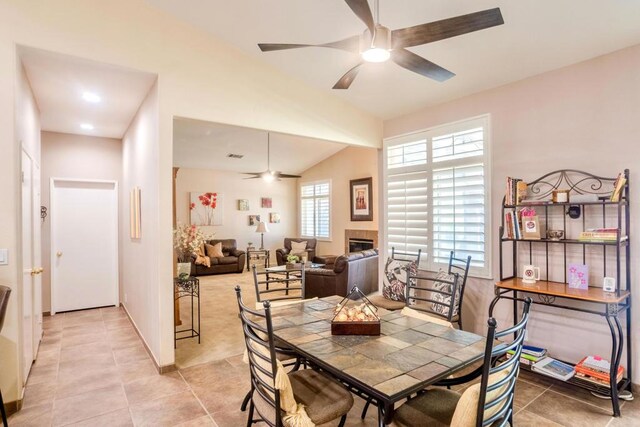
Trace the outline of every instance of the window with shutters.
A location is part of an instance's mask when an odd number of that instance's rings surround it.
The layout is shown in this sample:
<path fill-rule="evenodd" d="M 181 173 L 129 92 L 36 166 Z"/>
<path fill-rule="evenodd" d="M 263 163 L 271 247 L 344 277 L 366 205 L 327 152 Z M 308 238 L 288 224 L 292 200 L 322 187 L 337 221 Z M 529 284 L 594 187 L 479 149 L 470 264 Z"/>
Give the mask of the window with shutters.
<path fill-rule="evenodd" d="M 301 233 L 303 237 L 312 237 L 326 240 L 330 239 L 330 211 L 331 181 L 320 181 L 311 183 L 303 183 L 301 186 L 301 199 L 300 203 L 301 221 Z"/>
<path fill-rule="evenodd" d="M 416 253 L 422 249 L 421 268 L 436 271 L 447 266 L 452 249 L 458 258 L 472 257 L 471 274 L 480 277 L 490 277 L 491 270 L 490 255 L 490 244 L 489 185 L 490 181 L 488 115 L 408 135 L 385 140 L 384 149 L 385 232 L 386 249 L 390 252 L 392 246 L 399 252 Z"/>

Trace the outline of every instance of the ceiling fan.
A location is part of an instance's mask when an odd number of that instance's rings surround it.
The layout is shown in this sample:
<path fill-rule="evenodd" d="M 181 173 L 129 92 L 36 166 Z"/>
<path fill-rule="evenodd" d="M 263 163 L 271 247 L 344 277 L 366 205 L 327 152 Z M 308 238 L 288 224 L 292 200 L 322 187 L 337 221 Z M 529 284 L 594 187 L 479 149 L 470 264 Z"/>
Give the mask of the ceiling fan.
<path fill-rule="evenodd" d="M 300 178 L 301 176 L 299 175 L 285 174 L 279 171 L 275 171 L 271 170 L 270 165 L 270 133 L 267 133 L 267 140 L 268 144 L 267 149 L 267 162 L 268 160 L 267 171 L 259 172 L 243 173 L 249 175 L 255 175 L 244 179 L 254 179 L 261 178 L 268 182 L 279 181 L 283 178 Z"/>
<path fill-rule="evenodd" d="M 425 44 L 488 28 L 505 24 L 499 8 L 495 8 L 451 18 L 401 29 L 391 30 L 379 23 L 379 0 L 375 0 L 376 18 L 375 22 L 367 0 L 344 0 L 360 20 L 364 22 L 367 28 L 361 35 L 356 35 L 342 40 L 320 44 L 275 44 L 261 43 L 257 45 L 264 52 L 307 47 L 322 47 L 343 50 L 361 55 L 361 61 L 341 77 L 332 89 L 348 89 L 355 78 L 361 66 L 366 62 L 383 62 L 390 59 L 398 65 L 416 73 L 440 82 L 447 80 L 456 75 L 450 71 L 406 49 L 406 48 Z"/>

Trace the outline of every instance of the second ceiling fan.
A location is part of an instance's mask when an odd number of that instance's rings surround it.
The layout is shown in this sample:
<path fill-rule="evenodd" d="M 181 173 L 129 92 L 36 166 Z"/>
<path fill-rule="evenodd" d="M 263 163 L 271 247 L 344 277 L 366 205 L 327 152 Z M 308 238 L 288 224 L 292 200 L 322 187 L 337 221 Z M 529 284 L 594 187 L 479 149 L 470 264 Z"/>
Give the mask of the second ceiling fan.
<path fill-rule="evenodd" d="M 361 66 L 366 62 L 383 62 L 389 59 L 404 68 L 440 82 L 447 80 L 456 75 L 450 71 L 406 49 L 406 48 L 425 44 L 488 28 L 504 24 L 503 18 L 499 8 L 491 9 L 401 29 L 392 30 L 374 21 L 373 15 L 368 0 L 344 0 L 356 15 L 367 27 L 363 34 L 354 36 L 338 41 L 321 44 L 279 44 L 261 43 L 257 45 L 264 52 L 307 47 L 321 47 L 337 49 L 355 53 L 361 55 L 361 61 L 341 77 L 332 89 L 348 89 L 355 78 Z M 375 0 L 376 12 L 376 17 L 379 22 L 379 0 Z"/>

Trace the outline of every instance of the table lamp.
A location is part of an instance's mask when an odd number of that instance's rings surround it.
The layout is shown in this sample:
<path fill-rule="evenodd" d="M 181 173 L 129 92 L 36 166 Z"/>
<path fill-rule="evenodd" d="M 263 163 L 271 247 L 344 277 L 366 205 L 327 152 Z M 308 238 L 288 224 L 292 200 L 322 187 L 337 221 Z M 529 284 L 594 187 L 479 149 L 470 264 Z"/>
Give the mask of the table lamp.
<path fill-rule="evenodd" d="M 263 250 L 264 250 L 264 243 L 263 239 L 264 233 L 270 232 L 265 222 L 259 222 L 257 227 L 256 230 L 257 233 L 261 233 L 261 244 L 260 249 Z"/>

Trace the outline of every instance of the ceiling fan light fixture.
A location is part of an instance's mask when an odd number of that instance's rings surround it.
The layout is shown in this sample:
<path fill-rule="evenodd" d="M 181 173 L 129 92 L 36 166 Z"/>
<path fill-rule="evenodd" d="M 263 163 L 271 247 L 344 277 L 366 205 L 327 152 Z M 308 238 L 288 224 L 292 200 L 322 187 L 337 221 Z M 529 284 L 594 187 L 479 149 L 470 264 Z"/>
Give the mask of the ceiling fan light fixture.
<path fill-rule="evenodd" d="M 390 58 L 391 52 L 391 32 L 387 27 L 377 24 L 375 28 L 375 32 L 372 38 L 368 30 L 361 36 L 361 55 L 363 59 L 368 62 L 385 62 Z"/>
<path fill-rule="evenodd" d="M 262 174 L 261 176 L 264 181 L 269 182 L 273 182 L 275 179 L 275 173 L 272 171 L 267 171 L 263 173 Z"/>

